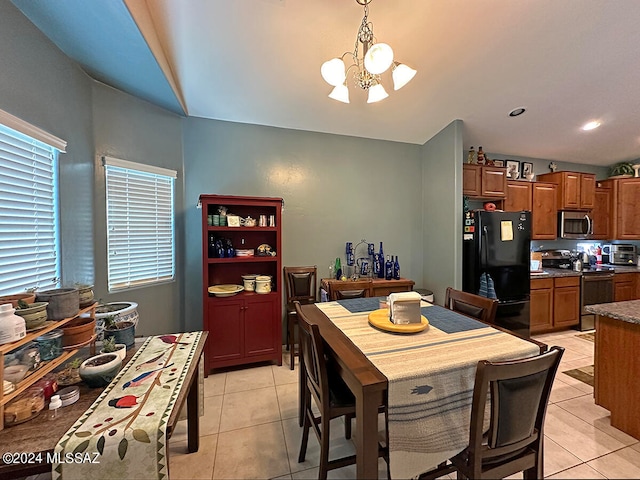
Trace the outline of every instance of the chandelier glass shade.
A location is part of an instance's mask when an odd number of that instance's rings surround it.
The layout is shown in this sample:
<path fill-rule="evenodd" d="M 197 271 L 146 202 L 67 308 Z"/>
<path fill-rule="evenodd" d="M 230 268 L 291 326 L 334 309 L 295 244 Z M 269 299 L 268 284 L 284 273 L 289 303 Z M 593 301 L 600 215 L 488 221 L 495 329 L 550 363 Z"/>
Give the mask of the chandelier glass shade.
<path fill-rule="evenodd" d="M 368 5 L 372 0 L 356 0 L 357 3 L 364 6 L 364 16 L 360 25 L 355 43 L 354 51 L 324 62 L 321 67 L 321 74 L 324 80 L 334 88 L 328 96 L 343 103 L 349 103 L 349 93 L 347 83 L 347 74 L 353 70 L 353 79 L 356 86 L 363 90 L 368 91 L 368 98 L 367 103 L 374 103 L 389 97 L 381 83 L 381 75 L 393 66 L 392 75 L 394 90 L 398 90 L 408 83 L 418 73 L 414 69 L 394 60 L 394 54 L 392 49 L 388 44 L 375 42 L 372 23 L 368 21 Z M 344 59 L 351 56 L 352 62 L 347 68 Z"/>

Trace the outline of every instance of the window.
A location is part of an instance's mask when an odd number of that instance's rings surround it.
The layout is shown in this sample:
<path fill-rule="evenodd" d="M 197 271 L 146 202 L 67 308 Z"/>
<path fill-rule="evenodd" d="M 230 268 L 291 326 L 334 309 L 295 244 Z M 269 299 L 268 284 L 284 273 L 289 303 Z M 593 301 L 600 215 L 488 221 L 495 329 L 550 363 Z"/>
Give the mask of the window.
<path fill-rule="evenodd" d="M 20 293 L 28 288 L 48 289 L 55 286 L 60 276 L 57 183 L 57 162 L 58 152 L 65 152 L 65 142 L 5 112 L 0 110 L 0 294 Z"/>
<path fill-rule="evenodd" d="M 130 162 L 109 157 L 104 157 L 106 181 L 107 235 L 108 283 L 109 292 L 170 281 L 175 278 L 174 219 L 174 187 L 176 171 Z"/>

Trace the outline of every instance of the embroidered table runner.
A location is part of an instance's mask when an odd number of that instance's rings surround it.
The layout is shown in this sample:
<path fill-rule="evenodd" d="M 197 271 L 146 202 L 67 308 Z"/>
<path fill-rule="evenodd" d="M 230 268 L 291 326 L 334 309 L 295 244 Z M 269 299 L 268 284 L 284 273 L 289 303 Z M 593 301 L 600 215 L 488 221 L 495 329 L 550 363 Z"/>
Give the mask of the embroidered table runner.
<path fill-rule="evenodd" d="M 435 467 L 464 449 L 468 442 L 471 403 L 477 362 L 483 360 L 499 361 L 538 355 L 539 346 L 498 330 L 452 311 L 421 301 L 421 313 L 430 321 L 429 329 L 413 334 L 396 334 L 377 330 L 368 323 L 368 311 L 363 311 L 364 305 L 360 300 L 371 300 L 369 309 L 377 309 L 379 299 L 345 300 L 315 304 L 349 338 L 388 380 L 388 402 L 390 465 L 392 478 L 411 478 Z"/>
<path fill-rule="evenodd" d="M 184 381 L 191 362 L 200 360 L 193 357 L 202 332 L 190 332 L 177 334 L 149 337 L 129 362 L 98 398 L 65 434 L 58 443 L 54 451 L 60 461 L 52 464 L 52 480 L 133 478 L 138 479 L 168 479 L 168 467 L 166 460 L 166 431 L 167 421 L 182 387 L 188 388 Z"/>

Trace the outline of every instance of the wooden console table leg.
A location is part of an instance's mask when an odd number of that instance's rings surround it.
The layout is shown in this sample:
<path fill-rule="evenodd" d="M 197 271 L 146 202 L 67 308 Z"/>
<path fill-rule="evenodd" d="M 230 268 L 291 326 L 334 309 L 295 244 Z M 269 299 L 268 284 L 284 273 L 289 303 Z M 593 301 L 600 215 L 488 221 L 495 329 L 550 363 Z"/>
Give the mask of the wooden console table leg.
<path fill-rule="evenodd" d="M 189 453 L 197 452 L 199 448 L 199 410 L 198 406 L 199 394 L 199 366 L 190 382 L 187 400 L 187 409 L 188 449 Z"/>

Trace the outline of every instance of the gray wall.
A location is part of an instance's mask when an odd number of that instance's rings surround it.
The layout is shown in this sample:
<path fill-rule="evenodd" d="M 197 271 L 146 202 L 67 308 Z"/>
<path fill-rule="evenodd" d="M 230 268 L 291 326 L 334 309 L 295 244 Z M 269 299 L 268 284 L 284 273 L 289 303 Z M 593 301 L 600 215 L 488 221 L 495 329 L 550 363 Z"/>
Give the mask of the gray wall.
<path fill-rule="evenodd" d="M 283 265 L 317 265 L 320 276 L 325 277 L 336 257 L 344 258 L 345 241 L 358 242 L 363 238 L 379 247 L 379 242 L 383 241 L 385 254 L 399 255 L 402 276 L 413 279 L 422 278 L 421 181 L 420 147 L 415 145 L 193 118 L 184 120 L 183 136 L 185 165 L 185 231 L 186 273 L 185 280 L 186 328 L 198 328 L 202 325 L 201 274 L 201 236 L 200 213 L 195 207 L 201 193 L 283 197 L 285 202 L 283 216 Z"/>
<path fill-rule="evenodd" d="M 78 66 L 64 55 L 9 2 L 3 1 L 0 5 L 0 63 L 2 70 L 0 77 L 0 108 L 68 142 L 67 153 L 59 156 L 61 229 L 61 247 L 62 283 L 92 282 L 94 273 L 93 226 L 93 151 L 91 101 L 91 81 Z"/>
<path fill-rule="evenodd" d="M 424 287 L 434 292 L 435 302 L 442 305 L 447 286 L 461 289 L 462 283 L 462 121 L 455 120 L 423 145 L 421 150 L 423 170 L 422 177 L 422 203 L 423 231 L 422 236 L 424 257 L 423 270 L 423 281 Z"/>
<path fill-rule="evenodd" d="M 71 285 L 76 282 L 95 282 L 95 296 L 105 301 L 126 300 L 138 302 L 141 317 L 137 333 L 146 335 L 183 329 L 181 296 L 183 255 L 182 248 L 183 214 L 181 118 L 133 97 L 95 82 L 61 52 L 9 2 L 2 1 L 0 5 L 0 61 L 2 72 L 0 76 L 0 108 L 67 141 L 67 152 L 59 157 L 62 285 Z M 106 284 L 106 251 L 104 173 L 96 153 L 179 170 L 176 193 L 177 280 L 170 284 L 133 290 L 116 295 L 108 295 Z"/>
<path fill-rule="evenodd" d="M 95 169 L 94 187 L 95 243 L 96 259 L 95 292 L 105 301 L 137 301 L 141 319 L 135 333 L 146 335 L 181 331 L 185 328 L 182 319 L 182 290 L 183 262 L 182 233 L 184 229 L 183 182 L 181 117 L 100 83 L 94 82 L 92 92 L 95 156 L 90 157 Z M 139 163 L 177 170 L 178 176 L 175 185 L 176 228 L 175 232 L 176 266 L 176 281 L 154 286 L 137 288 L 111 294 L 108 293 L 107 278 L 105 176 L 101 158 L 105 155 Z"/>

